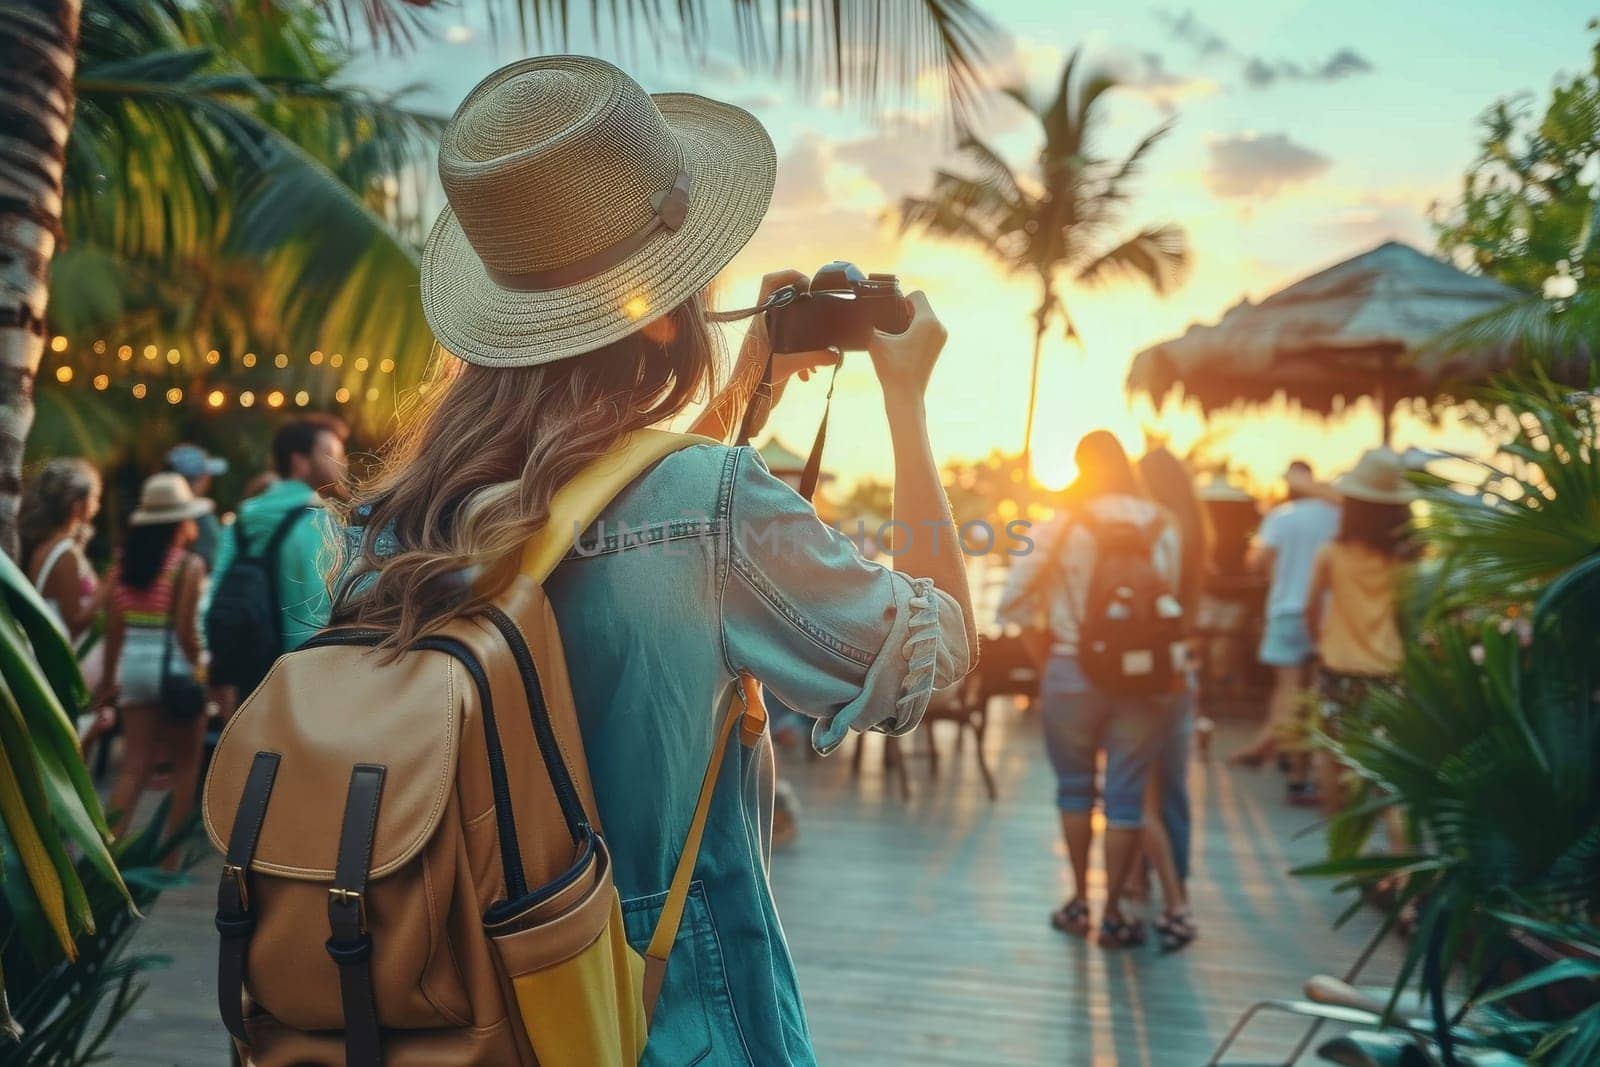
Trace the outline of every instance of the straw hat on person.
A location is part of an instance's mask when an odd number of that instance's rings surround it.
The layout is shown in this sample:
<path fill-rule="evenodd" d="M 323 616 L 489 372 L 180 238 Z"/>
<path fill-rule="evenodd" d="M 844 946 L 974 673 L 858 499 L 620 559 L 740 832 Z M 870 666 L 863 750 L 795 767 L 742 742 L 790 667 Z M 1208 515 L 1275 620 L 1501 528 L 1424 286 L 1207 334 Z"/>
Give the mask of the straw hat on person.
<path fill-rule="evenodd" d="M 213 510 L 214 502 L 206 498 L 196 498 L 188 481 L 183 475 L 175 472 L 164 472 L 150 476 L 143 484 L 138 508 L 130 516 L 130 525 L 139 526 L 173 523 L 196 518 Z"/>
<path fill-rule="evenodd" d="M 449 201 L 427 239 L 421 262 L 421 295 L 425 317 L 442 345 L 462 360 L 491 367 L 533 366 L 590 352 L 636 332 L 702 290 L 750 239 L 770 202 L 776 168 L 774 145 L 758 121 L 742 109 L 690 94 L 647 95 L 626 73 L 601 60 L 578 56 L 533 57 L 508 65 L 481 81 L 462 103 L 442 134 L 438 168 Z"/>
<path fill-rule="evenodd" d="M 1416 495 L 1415 490 L 1406 480 L 1406 467 L 1401 457 L 1390 448 L 1382 447 L 1365 452 L 1351 471 L 1335 479 L 1332 487 L 1345 497 L 1377 504 L 1403 504 L 1412 501 Z"/>

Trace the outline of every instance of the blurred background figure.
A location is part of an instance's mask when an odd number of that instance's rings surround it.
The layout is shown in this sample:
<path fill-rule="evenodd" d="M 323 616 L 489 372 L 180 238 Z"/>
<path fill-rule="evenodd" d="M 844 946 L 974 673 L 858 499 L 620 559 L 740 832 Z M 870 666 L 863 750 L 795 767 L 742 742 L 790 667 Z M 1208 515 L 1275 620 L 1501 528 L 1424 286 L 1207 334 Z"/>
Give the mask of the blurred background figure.
<path fill-rule="evenodd" d="M 198 498 L 210 498 L 215 478 L 227 473 L 229 463 L 223 458 L 212 456 L 199 446 L 185 443 L 172 447 L 165 456 L 165 470 L 181 475 L 187 480 L 194 495 Z M 209 572 L 215 562 L 223 530 L 222 526 L 214 510 L 197 518 L 198 537 L 192 550 L 205 562 Z"/>
<path fill-rule="evenodd" d="M 1145 801 L 1144 837 L 1145 855 L 1161 884 L 1164 912 L 1155 924 L 1163 949 L 1172 952 L 1190 943 L 1197 935 L 1187 891 L 1191 849 L 1192 817 L 1188 780 L 1199 694 L 1197 638 L 1195 632 L 1208 573 L 1212 533 L 1189 470 L 1173 453 L 1162 446 L 1147 453 L 1139 462 L 1139 474 L 1152 500 L 1167 511 L 1177 528 L 1180 543 L 1179 572 L 1176 590 L 1183 609 L 1187 638 L 1184 688 L 1149 775 Z"/>
<path fill-rule="evenodd" d="M 1097 942 L 1107 948 L 1135 947 L 1145 941 L 1144 925 L 1122 913 L 1122 899 L 1131 872 L 1143 849 L 1145 783 L 1152 764 L 1168 741 L 1175 701 L 1169 697 L 1123 697 L 1099 690 L 1085 674 L 1079 660 L 1079 639 L 1099 553 L 1094 529 L 1135 528 L 1147 531 L 1153 566 L 1171 590 L 1177 588 L 1181 563 L 1178 533 L 1163 511 L 1146 497 L 1135 470 L 1115 436 L 1103 430 L 1085 435 L 1076 448 L 1077 480 L 1064 491 L 1058 515 L 1035 532 L 1035 550 L 1016 558 L 999 608 L 1000 621 L 1026 627 L 1044 625 L 1050 644 L 1039 697 L 1047 752 L 1055 773 L 1061 830 L 1072 865 L 1073 895 L 1051 915 L 1051 926 L 1072 936 L 1087 936 L 1092 927 L 1087 895 L 1097 771 L 1102 752 L 1105 760 L 1104 785 L 1099 791 L 1105 820 L 1106 899 Z"/>
<path fill-rule="evenodd" d="M 1315 484 L 1309 464 L 1296 460 L 1286 471 L 1289 499 L 1267 514 L 1250 549 L 1250 567 L 1270 575 L 1259 660 L 1273 670 L 1273 685 L 1264 722 L 1251 741 L 1231 758 L 1237 765 L 1258 766 L 1276 752 L 1306 690 L 1314 648 L 1305 623 L 1312 566 L 1318 552 L 1338 532 L 1339 510 L 1315 493 Z M 1306 778 L 1305 758 L 1300 756 L 1291 768 L 1290 799 L 1302 799 L 1310 788 Z"/>
<path fill-rule="evenodd" d="M 19 516 L 21 555 L 29 577 L 63 631 L 75 645 L 90 627 L 96 608 L 98 581 L 85 552 L 101 502 L 101 476 L 91 464 L 81 458 L 59 457 L 43 463 L 25 489 Z"/>
<path fill-rule="evenodd" d="M 200 767 L 205 726 L 204 670 L 197 615 L 206 578 L 205 564 L 192 549 L 199 535 L 197 518 L 214 510 L 211 500 L 195 497 L 183 475 L 164 471 L 145 480 L 137 509 L 131 514 L 121 552 L 107 576 L 106 676 L 95 696 L 95 706 L 116 702 L 124 740 L 121 769 L 107 805 L 119 836 L 129 828 L 138 800 L 159 769 L 166 771 L 173 795 L 168 817 L 168 833 L 183 825 L 192 810 Z"/>

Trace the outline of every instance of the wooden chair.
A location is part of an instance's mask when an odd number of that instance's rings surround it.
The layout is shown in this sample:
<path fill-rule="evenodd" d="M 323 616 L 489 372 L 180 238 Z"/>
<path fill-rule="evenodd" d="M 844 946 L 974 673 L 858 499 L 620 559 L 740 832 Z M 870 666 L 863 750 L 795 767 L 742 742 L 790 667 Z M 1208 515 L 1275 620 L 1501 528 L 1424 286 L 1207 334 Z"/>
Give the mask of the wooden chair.
<path fill-rule="evenodd" d="M 956 689 L 931 702 L 924 721 L 929 729 L 928 735 L 930 776 L 938 776 L 939 752 L 931 727 L 937 722 L 955 722 L 958 728 L 954 752 L 960 755 L 967 732 L 972 734 L 978 764 L 990 801 L 997 799 L 997 788 L 987 758 L 985 743 L 989 702 L 998 696 L 1036 696 L 1039 684 L 1039 669 L 1019 634 L 1005 633 L 983 640 L 978 667 Z"/>

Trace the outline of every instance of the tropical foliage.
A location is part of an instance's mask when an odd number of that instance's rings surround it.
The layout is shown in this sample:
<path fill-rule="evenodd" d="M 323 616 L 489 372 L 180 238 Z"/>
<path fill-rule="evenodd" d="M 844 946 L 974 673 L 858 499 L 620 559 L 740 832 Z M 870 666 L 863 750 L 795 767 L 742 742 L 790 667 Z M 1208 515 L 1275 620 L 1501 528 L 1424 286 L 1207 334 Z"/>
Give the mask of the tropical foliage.
<path fill-rule="evenodd" d="M 98 921 L 109 913 L 106 901 L 130 908 L 128 893 L 111 850 L 109 828 L 78 747 L 74 716 L 88 699 L 73 651 L 26 577 L 7 555 L 0 554 L 0 945 L 8 946 L 6 964 L 12 963 L 11 943 L 19 944 L 40 969 L 78 956 L 77 938 L 94 932 Z M 4 1007 L 9 974 L 0 975 L 0 1035 L 13 1026 Z"/>
<path fill-rule="evenodd" d="M 1558 83 L 1541 108 L 1527 95 L 1499 101 L 1482 116 L 1479 154 L 1464 177 L 1460 199 L 1437 222 L 1439 248 L 1458 262 L 1525 291 L 1528 297 L 1471 322 L 1442 341 L 1446 347 L 1470 350 L 1514 345 L 1533 362 L 1558 367 L 1592 361 L 1600 320 L 1600 185 L 1594 162 L 1600 155 L 1600 41 L 1592 44 L 1586 71 Z"/>
<path fill-rule="evenodd" d="M 903 199 L 900 209 L 901 226 L 972 244 L 1010 272 L 1031 275 L 1039 285 L 1039 301 L 1034 313 L 1035 339 L 1023 441 L 1024 471 L 1030 451 L 1043 339 L 1058 321 L 1070 340 L 1079 337 L 1063 293 L 1067 285 L 1095 285 L 1118 278 L 1137 278 L 1162 294 L 1183 277 L 1190 260 L 1185 232 L 1173 224 L 1150 225 L 1129 235 L 1120 235 L 1122 219 L 1135 181 L 1151 152 L 1171 128 L 1169 123 L 1155 128 L 1119 159 L 1100 155 L 1096 145 L 1106 95 L 1117 86 L 1114 78 L 1094 71 L 1077 76 L 1080 55 L 1076 53 L 1066 62 L 1053 96 L 1037 100 L 1026 88 L 1012 87 L 1005 92 L 1036 119 L 1043 139 L 1032 168 L 1016 168 L 974 133 L 959 144 L 964 169 L 937 171 L 928 195 Z"/>
<path fill-rule="evenodd" d="M 1443 566 L 1429 584 L 1435 609 L 1424 617 L 1422 640 L 1410 642 L 1396 689 L 1379 688 L 1323 742 L 1360 783 L 1329 827 L 1330 859 L 1299 873 L 1338 876 L 1350 890 L 1403 880 L 1390 918 L 1415 909 L 1418 921 L 1395 992 L 1416 980 L 1437 1007 L 1452 975 L 1472 994 L 1472 1005 L 1516 1005 L 1518 1015 L 1489 1014 L 1474 1036 L 1516 1053 L 1567 1066 L 1591 1062 L 1600 1042 L 1600 955 L 1593 952 L 1592 926 L 1600 916 L 1600 509 L 1600 440 L 1590 399 L 1573 406 L 1546 383 L 1486 390 L 1480 402 L 1515 430 L 1500 461 L 1485 464 L 1482 481 L 1468 492 L 1436 482 L 1425 489 L 1427 505 L 1416 534 Z M 1389 808 L 1403 813 L 1417 845 L 1402 855 L 1368 856 L 1361 853 L 1374 821 Z M 1543 1010 L 1534 994 L 1561 985 L 1585 1012 Z M 1527 966 L 1532 948 L 1553 961 L 1541 969 Z"/>

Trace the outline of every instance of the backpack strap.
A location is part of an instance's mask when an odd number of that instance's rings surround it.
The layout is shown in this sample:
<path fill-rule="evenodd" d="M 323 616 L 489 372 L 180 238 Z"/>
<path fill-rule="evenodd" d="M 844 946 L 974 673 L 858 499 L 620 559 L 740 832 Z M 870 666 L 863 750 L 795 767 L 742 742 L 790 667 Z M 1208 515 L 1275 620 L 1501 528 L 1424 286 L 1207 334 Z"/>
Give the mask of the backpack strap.
<path fill-rule="evenodd" d="M 741 674 L 738 695 L 744 704 L 742 708 L 729 701 L 729 707 L 722 720 L 702 782 L 695 811 L 659 919 L 646 950 L 643 986 L 644 1007 L 648 1026 L 661 990 L 669 957 L 675 943 L 690 889 L 716 784 L 735 722 L 743 719 L 746 744 L 752 730 L 765 725 L 766 713 L 758 683 L 749 674 Z"/>
<path fill-rule="evenodd" d="M 381 1039 L 371 973 L 372 939 L 368 930 L 364 893 L 368 879 L 379 806 L 386 770 L 382 764 L 357 764 L 351 772 L 332 887 L 329 891 L 328 911 L 331 935 L 324 947 L 339 969 L 341 1000 L 345 1019 L 346 1067 L 377 1067 L 381 1062 Z"/>
<path fill-rule="evenodd" d="M 215 923 L 220 936 L 218 979 L 218 997 L 220 1013 L 229 1032 L 240 1044 L 248 1044 L 243 1018 L 242 996 L 245 959 L 256 922 L 248 893 L 249 874 L 280 760 L 277 752 L 260 751 L 256 753 L 244 786 L 234 821 L 219 886 Z"/>
<path fill-rule="evenodd" d="M 628 434 L 612 451 L 592 462 L 552 495 L 549 522 L 530 539 L 525 549 L 520 573 L 542 584 L 571 548 L 575 535 L 591 526 L 612 499 L 649 467 L 671 453 L 696 444 L 717 444 L 711 439 L 697 435 L 645 429 Z"/>

